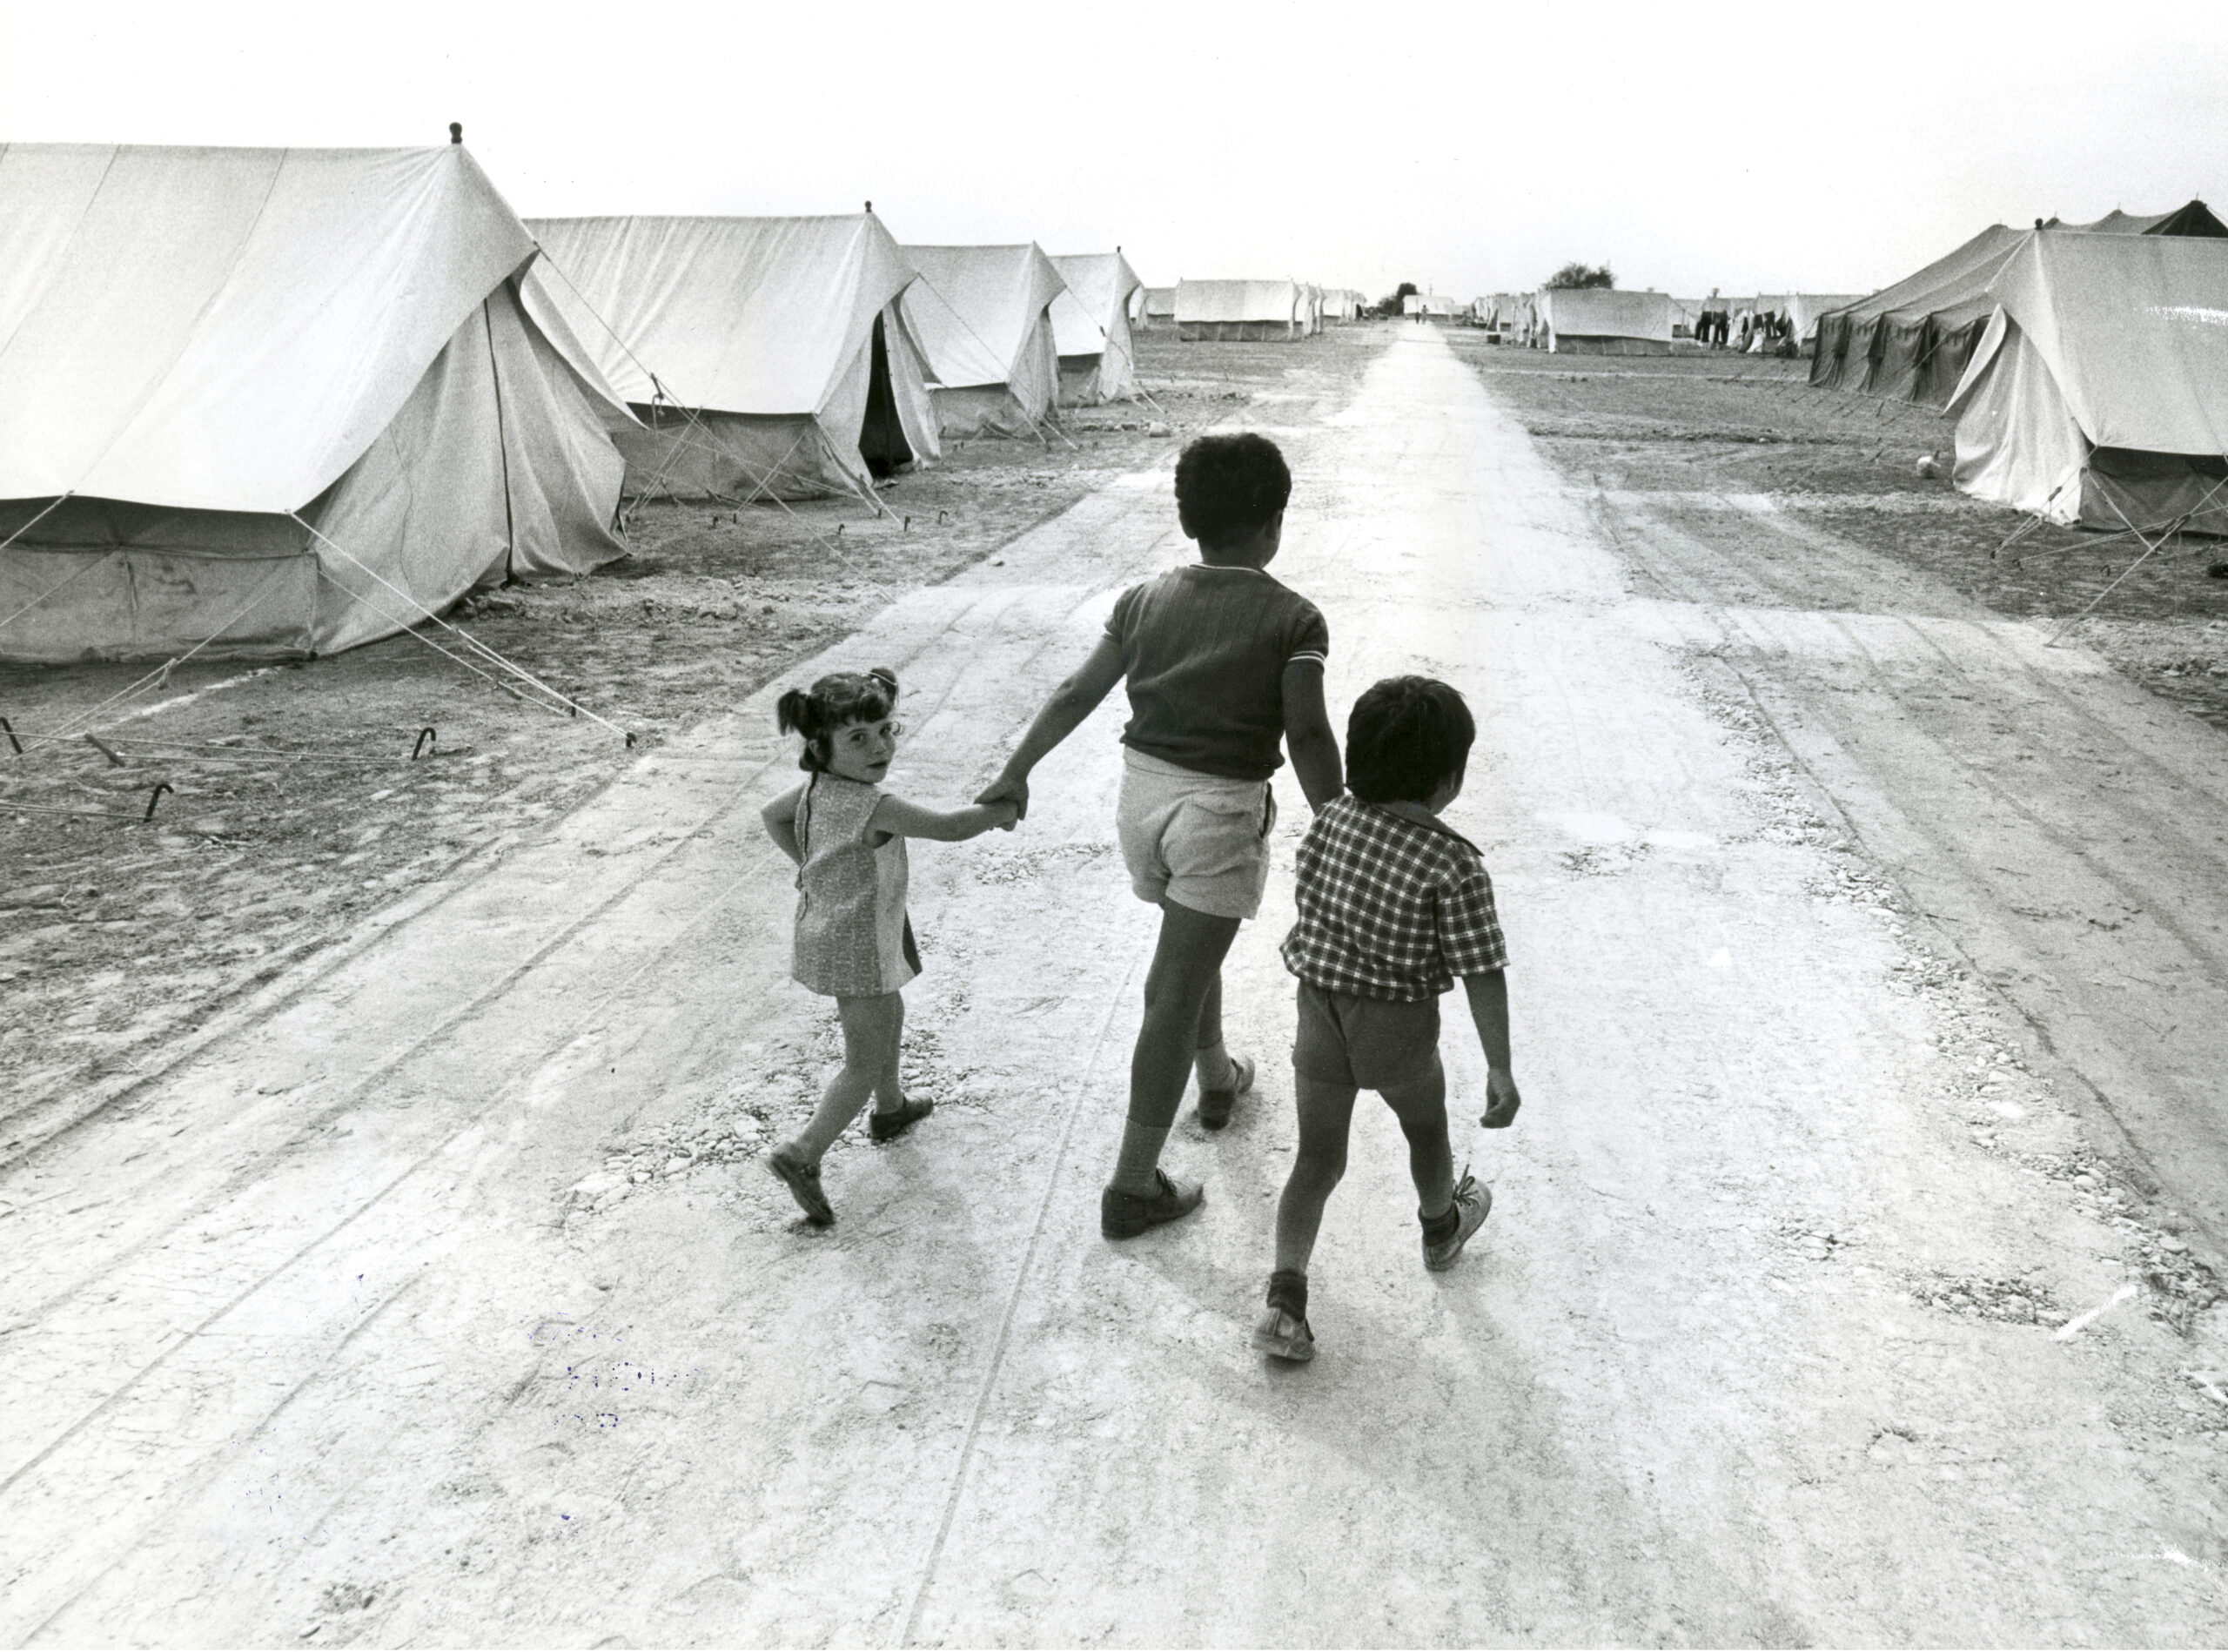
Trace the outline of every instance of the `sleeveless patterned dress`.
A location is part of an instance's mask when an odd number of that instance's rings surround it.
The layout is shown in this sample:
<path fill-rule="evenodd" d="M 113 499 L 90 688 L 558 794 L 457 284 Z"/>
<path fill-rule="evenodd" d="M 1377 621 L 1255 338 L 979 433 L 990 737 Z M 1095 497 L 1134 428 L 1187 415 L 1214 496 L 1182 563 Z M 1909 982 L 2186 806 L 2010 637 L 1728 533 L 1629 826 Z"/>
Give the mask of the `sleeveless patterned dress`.
<path fill-rule="evenodd" d="M 793 977 L 813 992 L 833 997 L 870 997 L 897 991 L 920 973 L 920 962 L 906 909 L 909 865 L 904 838 L 893 835 L 877 847 L 865 842 L 867 824 L 882 795 L 879 788 L 823 772 L 813 774 L 795 815 L 795 832 L 805 857 L 797 872 Z"/>

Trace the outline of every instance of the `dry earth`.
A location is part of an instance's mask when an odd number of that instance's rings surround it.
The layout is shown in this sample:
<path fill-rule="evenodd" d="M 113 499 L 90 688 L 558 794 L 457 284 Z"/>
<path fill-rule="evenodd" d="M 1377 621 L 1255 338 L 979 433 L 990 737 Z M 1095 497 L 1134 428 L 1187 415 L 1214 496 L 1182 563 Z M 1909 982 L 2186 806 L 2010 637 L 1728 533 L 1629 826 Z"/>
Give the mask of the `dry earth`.
<path fill-rule="evenodd" d="M 1758 385 L 1576 380 L 1436 330 L 1391 326 L 1154 362 L 1179 424 L 1223 416 L 1276 432 L 1301 478 L 1279 572 L 1331 614 L 1334 704 L 1395 669 L 1447 675 L 1479 708 L 1481 745 L 1452 821 L 1486 849 L 1512 935 L 1523 1117 L 1510 1132 L 1457 1132 L 1498 1198 L 1489 1228 L 1453 1273 L 1421 1271 L 1397 1130 L 1366 1113 L 1317 1260 L 1314 1367 L 1275 1370 L 1245 1351 L 1289 1145 L 1289 984 L 1276 958 L 1299 819 L 1289 786 L 1271 903 L 1231 958 L 1228 1014 L 1265 1056 L 1259 1093 L 1219 1138 L 1183 1125 L 1171 1158 L 1211 1188 L 1198 1219 L 1120 1248 L 1097 1237 L 1094 1192 L 1114 1140 L 1151 914 L 1130 899 L 1111 837 L 1117 707 L 1046 762 L 1025 829 L 915 856 L 923 948 L 906 1061 L 940 1111 L 901 1146 L 842 1145 L 829 1164 L 838 1226 L 807 1233 L 755 1158 L 802 1112 L 833 1050 L 826 1009 L 784 981 L 787 878 L 754 816 L 795 770 L 741 680 L 508 844 L 347 925 L 171 1063 L 153 1038 L 144 1085 L 73 1130 L 31 1111 L 0 1179 L 0 1345 L 15 1393 L 0 1470 L 0 1639 L 44 1643 L 2217 1643 L 2228 1635 L 2228 1338 L 2218 1302 L 2221 960 L 2221 735 L 2023 617 L 2006 617 L 1904 545 L 1897 508 L 1867 501 L 1839 525 L 1805 514 L 1854 460 L 1845 440 L 1753 442 L 1799 418 Z M 856 605 L 856 633 L 783 670 L 887 660 L 909 683 L 904 790 L 960 797 L 981 782 L 1127 582 L 1177 560 L 1163 441 L 944 579 Z M 1454 1094 L 1474 1112 L 1482 1066 L 1449 1022 Z"/>

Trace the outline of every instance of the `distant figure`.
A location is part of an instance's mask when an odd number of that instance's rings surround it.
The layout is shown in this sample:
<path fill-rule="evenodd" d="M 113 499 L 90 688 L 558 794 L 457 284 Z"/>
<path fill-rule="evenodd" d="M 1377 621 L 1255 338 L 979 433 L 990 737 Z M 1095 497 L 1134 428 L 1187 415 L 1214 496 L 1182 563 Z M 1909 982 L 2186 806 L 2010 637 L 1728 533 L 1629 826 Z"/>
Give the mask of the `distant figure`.
<path fill-rule="evenodd" d="M 905 1098 L 898 1073 L 905 985 L 920 972 L 920 961 L 907 910 L 909 836 L 956 843 L 1017 821 L 1018 806 L 1004 802 L 936 812 L 880 789 L 903 729 L 893 718 L 899 688 L 895 673 L 879 667 L 868 674 L 838 673 L 822 677 L 809 691 L 789 690 L 776 702 L 779 728 L 804 736 L 800 764 L 809 778 L 766 807 L 762 816 L 768 835 L 798 867 L 792 974 L 807 990 L 836 998 L 843 1041 L 843 1062 L 803 1131 L 767 1154 L 766 1162 L 815 1226 L 832 1224 L 836 1217 L 822 1186 L 821 1163 L 829 1148 L 872 1097 L 869 1136 L 877 1144 L 894 1139 L 933 1111 L 934 1100 Z"/>
<path fill-rule="evenodd" d="M 1479 850 L 1437 819 L 1462 789 L 1475 725 L 1459 692 L 1442 681 L 1409 675 L 1379 682 L 1357 700 L 1350 717 L 1345 755 L 1350 793 L 1320 812 L 1297 853 L 1297 920 L 1281 950 L 1299 984 L 1293 1064 L 1299 1147 L 1277 1212 L 1275 1263 L 1254 1345 L 1274 1358 L 1301 1362 L 1313 1357 L 1306 1273 L 1326 1202 L 1345 1172 L 1352 1112 L 1359 1089 L 1376 1090 L 1399 1119 L 1418 1197 L 1423 1266 L 1436 1272 L 1452 1267 L 1491 1209 L 1491 1192 L 1453 1169 L 1439 1038 L 1439 998 L 1460 976 L 1489 1067 L 1483 1126 L 1507 1127 L 1521 1105 L 1511 1069 L 1505 950 L 1490 878 Z"/>
<path fill-rule="evenodd" d="M 1343 792 L 1339 747 L 1322 701 L 1329 632 L 1320 609 L 1265 572 L 1279 549 L 1292 473 L 1273 442 L 1252 433 L 1198 438 L 1182 452 L 1174 477 L 1179 524 L 1201 559 L 1128 589 L 1117 600 L 1095 649 L 1042 708 L 981 803 L 1028 805 L 1028 776 L 1122 682 L 1131 704 L 1116 829 L 1135 896 L 1160 908 L 1160 928 L 1131 1064 L 1127 1118 L 1114 1171 L 1101 1196 L 1101 1233 L 1122 1240 L 1187 1215 L 1204 1199 L 1200 1183 L 1171 1178 L 1158 1162 L 1191 1075 L 1197 1073 L 1200 1125 L 1219 1132 L 1256 1076 L 1253 1061 L 1227 1051 L 1222 1021 L 1222 964 L 1242 922 L 1257 915 L 1267 882 L 1276 803 L 1269 782 L 1286 749 L 1310 806 L 1320 813 Z"/>

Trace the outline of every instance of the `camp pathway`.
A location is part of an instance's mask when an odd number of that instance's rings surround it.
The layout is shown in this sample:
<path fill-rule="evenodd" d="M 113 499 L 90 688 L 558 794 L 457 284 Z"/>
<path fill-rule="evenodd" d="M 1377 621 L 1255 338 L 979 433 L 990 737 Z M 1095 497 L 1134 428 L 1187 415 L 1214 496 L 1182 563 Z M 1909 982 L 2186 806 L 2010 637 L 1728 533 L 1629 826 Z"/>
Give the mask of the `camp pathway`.
<path fill-rule="evenodd" d="M 1390 671 L 1433 671 L 1471 696 L 1481 740 L 1451 822 L 1485 848 L 1510 932 L 1522 1118 L 1506 1133 L 1474 1129 L 1484 1077 L 1473 1037 L 1449 1017 L 1458 1150 L 1497 1191 L 1493 1218 L 1454 1272 L 1424 1272 L 1398 1128 L 1366 1104 L 1314 1269 L 1317 1363 L 1283 1371 L 1248 1352 L 1290 1141 L 1290 984 L 1276 958 L 1303 807 L 1288 780 L 1271 902 L 1232 955 L 1227 1019 L 1262 1060 L 1259 1091 L 1221 1138 L 1181 1125 L 1170 1159 L 1210 1189 L 1198 1218 L 1120 1247 L 1097 1237 L 1095 1196 L 1115 1141 L 1153 914 L 1130 897 L 1111 836 L 1120 708 L 1110 705 L 1044 766 L 1022 830 L 914 854 L 927 973 L 909 993 L 912 1081 L 942 1105 L 905 1143 L 830 1157 L 836 1229 L 805 1232 L 755 1155 L 796 1119 L 834 1051 L 829 1017 L 784 978 L 789 882 L 755 814 L 795 773 L 770 735 L 769 694 L 645 761 L 546 839 L 427 905 L 120 1109 L 75 1128 L 0 1184 L 10 1426 L 0 1438 L 0 1637 L 13 1642 L 681 1643 L 2219 1641 L 2203 1461 L 2147 1421 L 2164 1399 L 2160 1340 L 2120 1305 L 2125 1258 L 2057 1183 L 1969 1139 L 1972 1060 L 1990 1024 L 1927 972 L 1922 937 L 1866 899 L 1775 747 L 1687 664 L 1688 631 L 1725 615 L 1636 600 L 1576 500 L 1430 330 L 1399 328 L 1327 426 L 1281 431 L 1301 480 L 1278 573 L 1330 614 L 1333 705 Z M 1094 635 L 1118 588 L 1183 556 L 1162 471 L 1123 479 L 960 579 L 903 599 L 827 662 L 897 668 L 909 730 L 896 785 L 929 800 L 971 793 Z M 1948 1280 L 2015 1281 L 2031 1304 L 2103 1313 L 2069 1333 L 1927 1306 Z M 2078 1146 L 2074 1123 L 2015 1067 L 1990 1077 L 2038 1153 Z"/>

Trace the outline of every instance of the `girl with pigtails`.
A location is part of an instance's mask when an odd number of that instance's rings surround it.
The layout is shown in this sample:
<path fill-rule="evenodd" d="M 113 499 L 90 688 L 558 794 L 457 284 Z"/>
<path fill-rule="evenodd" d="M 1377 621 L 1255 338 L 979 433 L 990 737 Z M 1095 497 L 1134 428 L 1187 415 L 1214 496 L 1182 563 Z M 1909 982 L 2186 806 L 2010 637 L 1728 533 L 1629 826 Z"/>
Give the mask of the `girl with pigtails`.
<path fill-rule="evenodd" d="M 802 1132 L 769 1152 L 765 1161 L 815 1226 L 836 1219 L 821 1183 L 822 1158 L 872 1097 L 869 1133 L 876 1144 L 893 1140 L 933 1111 L 933 1100 L 905 1098 L 898 1077 L 903 987 L 921 968 L 906 909 L 909 836 L 957 843 L 1016 823 L 1019 809 L 1005 801 L 939 812 L 881 789 L 903 727 L 895 718 L 899 688 L 894 671 L 878 667 L 868 674 L 836 673 L 782 695 L 775 705 L 780 729 L 803 737 L 800 764 L 808 778 L 766 807 L 762 816 L 773 841 L 799 866 L 792 974 L 807 990 L 836 998 L 844 1046 L 843 1062 Z"/>

